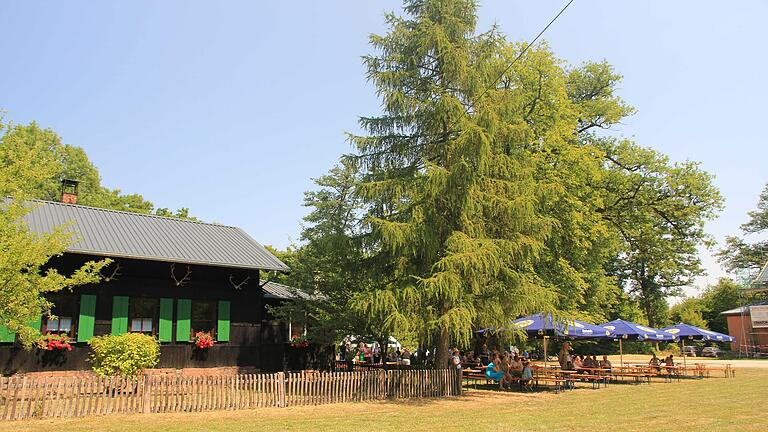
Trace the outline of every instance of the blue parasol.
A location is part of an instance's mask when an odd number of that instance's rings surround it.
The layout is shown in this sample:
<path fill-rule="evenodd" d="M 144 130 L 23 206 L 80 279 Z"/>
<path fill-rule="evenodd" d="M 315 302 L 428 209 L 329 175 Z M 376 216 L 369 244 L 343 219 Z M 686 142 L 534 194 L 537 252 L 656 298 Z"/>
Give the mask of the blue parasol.
<path fill-rule="evenodd" d="M 579 339 L 583 338 L 588 339 L 605 338 L 609 337 L 609 332 L 604 328 L 584 322 L 576 320 L 565 320 L 559 321 L 555 319 L 549 314 L 544 314 L 540 313 L 529 316 L 520 318 L 511 323 L 511 327 L 525 331 L 530 336 L 554 336 L 558 337 Z"/>
<path fill-rule="evenodd" d="M 735 338 L 731 336 L 708 330 L 684 323 L 681 323 L 662 329 L 663 331 L 678 337 L 682 339 L 686 339 L 700 341 L 729 342 L 734 342 Z"/>
<path fill-rule="evenodd" d="M 625 339 L 641 341 L 676 341 L 677 337 L 674 335 L 661 330 L 618 319 L 599 325 L 610 332 L 610 336 L 620 339 Z"/>

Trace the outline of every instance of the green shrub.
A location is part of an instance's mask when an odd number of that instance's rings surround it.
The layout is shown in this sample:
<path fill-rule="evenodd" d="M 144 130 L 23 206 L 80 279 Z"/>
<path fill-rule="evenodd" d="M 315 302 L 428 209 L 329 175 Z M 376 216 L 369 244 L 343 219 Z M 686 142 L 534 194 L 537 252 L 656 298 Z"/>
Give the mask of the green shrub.
<path fill-rule="evenodd" d="M 156 367 L 159 357 L 159 343 L 156 338 L 138 333 L 128 333 L 120 335 L 109 335 L 94 337 L 88 342 L 92 350 L 90 358 L 94 372 L 103 377 L 108 376 L 133 376 L 148 368 Z"/>

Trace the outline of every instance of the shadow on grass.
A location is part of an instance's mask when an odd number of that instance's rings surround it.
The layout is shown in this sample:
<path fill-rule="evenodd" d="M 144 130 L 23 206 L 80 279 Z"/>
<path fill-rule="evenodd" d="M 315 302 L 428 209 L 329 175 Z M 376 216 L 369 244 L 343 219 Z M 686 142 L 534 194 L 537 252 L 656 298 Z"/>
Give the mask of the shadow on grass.
<path fill-rule="evenodd" d="M 499 389 L 498 385 L 480 385 L 469 388 L 464 388 L 462 396 L 430 397 L 426 398 L 422 397 L 416 397 L 400 399 L 389 399 L 378 402 L 385 405 L 417 407 L 441 404 L 446 402 L 464 404 L 473 404 L 494 399 L 503 399 L 511 401 L 519 401 L 532 399 L 553 398 L 559 395 L 553 389 L 545 388 L 539 388 L 524 391 L 519 389 L 505 390 Z"/>

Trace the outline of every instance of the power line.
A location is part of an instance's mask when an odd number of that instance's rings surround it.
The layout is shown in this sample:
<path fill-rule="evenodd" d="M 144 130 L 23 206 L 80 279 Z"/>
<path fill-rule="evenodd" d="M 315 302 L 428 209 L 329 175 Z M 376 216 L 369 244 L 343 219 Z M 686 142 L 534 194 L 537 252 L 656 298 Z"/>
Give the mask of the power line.
<path fill-rule="evenodd" d="M 499 75 L 492 83 L 481 92 L 477 99 L 478 101 L 489 91 L 496 86 L 496 85 L 503 77 L 514 65 L 536 42 L 549 28 L 566 10 L 575 0 L 570 0 L 557 14 L 536 36 L 518 55 Z M 455 124 L 469 113 L 469 107 L 462 112 L 462 114 L 452 123 Z"/>

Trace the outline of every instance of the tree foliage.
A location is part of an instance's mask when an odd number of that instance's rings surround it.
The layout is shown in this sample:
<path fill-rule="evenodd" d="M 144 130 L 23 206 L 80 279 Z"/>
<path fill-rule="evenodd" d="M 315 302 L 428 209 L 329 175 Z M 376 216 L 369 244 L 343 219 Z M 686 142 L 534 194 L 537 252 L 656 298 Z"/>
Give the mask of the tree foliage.
<path fill-rule="evenodd" d="M 139 333 L 126 333 L 121 335 L 107 335 L 93 337 L 88 343 L 92 351 L 90 358 L 94 372 L 102 377 L 117 376 L 127 377 L 134 376 L 146 369 L 155 367 L 158 363 L 160 352 L 160 345 L 157 339 L 151 336 Z"/>
<path fill-rule="evenodd" d="M 687 298 L 670 309 L 670 319 L 669 324 L 674 324 L 681 322 L 698 326 L 722 333 L 728 333 L 727 318 L 720 313 L 740 306 L 751 299 L 747 296 L 741 299 L 739 291 L 741 287 L 729 278 L 720 278 L 717 283 L 709 286 L 698 296 Z"/>
<path fill-rule="evenodd" d="M 509 42 L 496 28 L 476 33 L 475 1 L 412 0 L 404 3 L 405 16 L 387 15 L 388 34 L 370 36 L 377 53 L 364 57 L 368 78 L 375 86 L 383 107 L 380 115 L 359 118 L 364 134 L 348 135 L 356 151 L 343 159 L 343 164 L 318 181 L 319 190 L 306 194 L 305 203 L 314 209 L 306 220 L 301 243 L 285 256 L 297 272 L 285 278 L 288 283 L 330 294 L 333 305 L 307 315 L 324 316 L 325 324 L 348 331 L 374 328 L 381 334 L 414 334 L 423 346 L 437 346 L 438 365 L 450 343 L 466 344 L 477 327 L 501 328 L 520 315 L 545 311 L 595 322 L 620 316 L 660 324 L 667 308 L 665 298 L 701 272 L 695 246 L 709 241 L 702 226 L 720 207 L 720 197 L 709 175 L 692 162 L 673 163 L 665 156 L 627 140 L 609 139 L 599 134 L 635 111 L 615 94 L 620 77 L 604 60 L 572 67 L 555 57 L 548 47 Z"/>
<path fill-rule="evenodd" d="M 651 326 L 663 323 L 667 297 L 680 294 L 680 287 L 691 285 L 694 277 L 703 274 L 697 248 L 701 244 L 712 246 L 712 240 L 704 230 L 704 223 L 713 218 L 722 205 L 722 198 L 712 183 L 711 175 L 700 169 L 696 162 L 671 163 L 667 157 L 653 150 L 640 147 L 629 141 L 594 137 L 595 144 L 604 151 L 608 171 L 602 183 L 607 197 L 599 211 L 621 237 L 622 245 L 615 268 L 619 278 L 639 301 Z"/>
<path fill-rule="evenodd" d="M 40 163 L 50 157 L 50 153 L 40 146 L 30 146 L 31 151 L 11 153 L 19 144 L 20 137 L 4 134 L 0 143 L 3 156 L 0 161 L 0 196 L 6 197 L 0 204 L 0 323 L 12 332 L 18 333 L 20 341 L 27 347 L 31 347 L 40 332 L 29 327 L 28 323 L 36 321 L 40 316 L 50 314 L 51 305 L 43 296 L 48 293 L 98 281 L 100 269 L 110 261 L 89 262 L 69 276 L 61 274 L 54 269 L 43 270 L 44 265 L 53 257 L 61 254 L 71 238 L 60 229 L 50 234 L 38 235 L 30 233 L 21 220 L 31 209 L 28 199 L 31 190 L 47 181 L 54 173 L 53 164 Z M 13 164 L 7 164 L 7 154 L 13 154 Z M 0 122 L 0 133 L 6 127 Z"/>
<path fill-rule="evenodd" d="M 709 323 L 703 318 L 704 307 L 705 307 L 701 299 L 693 297 L 685 299 L 681 302 L 671 307 L 669 311 L 669 323 L 671 324 L 684 323 L 704 328 L 709 328 Z"/>
<path fill-rule="evenodd" d="M 768 240 L 762 240 L 756 239 L 750 242 L 748 238 L 758 237 L 768 232 L 768 183 L 760 194 L 756 209 L 748 213 L 749 220 L 740 226 L 744 237 L 730 236 L 726 237 L 726 245 L 718 253 L 719 260 L 728 270 L 743 276 L 750 281 L 768 260 Z"/>
<path fill-rule="evenodd" d="M 381 101 L 383 114 L 359 119 L 366 134 L 349 136 L 358 153 L 348 157 L 361 168 L 360 195 L 365 204 L 364 224 L 372 240 L 369 251 L 381 274 L 378 285 L 358 303 L 364 311 L 389 314 L 392 328 L 414 328 L 422 340 L 436 340 L 439 356 L 447 350 L 449 341 L 466 343 L 474 327 L 502 327 L 517 316 L 538 311 L 557 311 L 594 320 L 605 319 L 623 300 L 622 287 L 639 300 L 649 322 L 654 325 L 666 309 L 665 298 L 701 272 L 695 246 L 708 241 L 702 225 L 720 208 L 720 197 L 709 175 L 692 162 L 672 163 L 664 156 L 627 140 L 608 139 L 597 134 L 635 111 L 614 93 L 621 77 L 605 62 L 566 67 L 545 45 L 534 47 L 508 42 L 496 28 L 477 34 L 474 1 L 405 1 L 406 16 L 387 15 L 389 34 L 371 36 L 371 44 L 379 53 L 363 58 Z"/>
<path fill-rule="evenodd" d="M 112 261 L 108 259 L 88 262 L 70 275 L 61 274 L 55 269 L 45 267 L 51 258 L 62 254 L 68 244 L 75 240 L 62 226 L 53 232 L 41 235 L 30 233 L 22 220 L 35 205 L 33 199 L 58 200 L 61 178 L 80 180 L 79 202 L 91 206 L 147 213 L 152 211 L 153 205 L 138 195 L 122 195 L 119 190 L 101 187 L 99 173 L 81 148 L 62 144 L 58 135 L 50 129 L 42 129 L 37 124 L 15 125 L 0 121 L 0 197 L 4 197 L 0 204 L 0 324 L 19 335 L 20 343 L 30 348 L 40 333 L 27 325 L 51 313 L 52 304 L 45 298 L 46 294 L 97 282 L 101 279 L 100 270 Z M 175 216 L 188 217 L 187 210 L 183 209 Z"/>
<path fill-rule="evenodd" d="M 304 205 L 312 211 L 305 217 L 301 237 L 302 245 L 291 247 L 284 251 L 271 250 L 292 269 L 291 274 L 271 276 L 271 279 L 303 291 L 305 295 L 274 310 L 276 316 L 306 326 L 308 338 L 314 342 L 325 343 L 337 340 L 346 335 L 357 335 L 382 341 L 387 335 L 383 323 L 386 317 L 370 319 L 354 308 L 352 303 L 356 294 L 370 290 L 375 283 L 374 274 L 366 249 L 366 233 L 362 230 L 359 215 L 362 209 L 360 200 L 356 195 L 357 172 L 353 165 L 342 163 L 314 181 L 318 189 L 305 193 Z"/>
<path fill-rule="evenodd" d="M 60 137 L 52 129 L 44 129 L 33 122 L 27 125 L 6 124 L 0 139 L 0 168 L 18 185 L 23 185 L 25 191 L 30 198 L 55 201 L 60 199 L 62 178 L 79 181 L 78 204 L 96 207 L 190 219 L 187 208 L 183 208 L 173 212 L 165 208 L 155 209 L 153 204 L 138 194 L 124 194 L 118 189 L 112 189 L 102 186 L 99 172 L 82 148 L 68 144 L 63 144 Z"/>
<path fill-rule="evenodd" d="M 709 329 L 723 333 L 728 333 L 727 319 L 721 312 L 742 306 L 742 302 L 751 300 L 747 294 L 742 300 L 739 292 L 740 286 L 732 280 L 728 278 L 720 278 L 716 284 L 710 286 L 702 293 L 701 298 L 703 306 L 702 311 L 702 316 L 707 322 Z"/>

